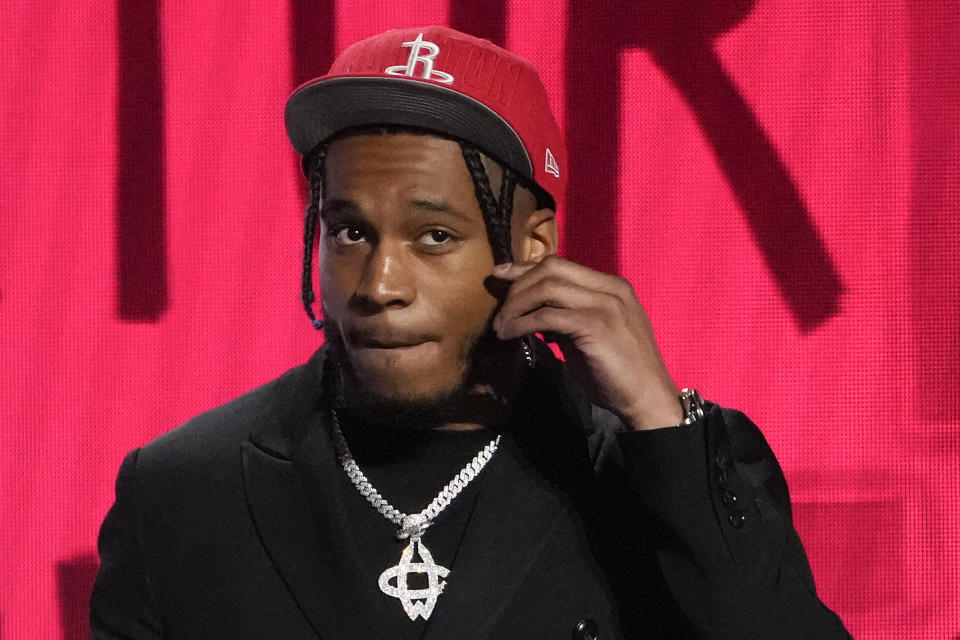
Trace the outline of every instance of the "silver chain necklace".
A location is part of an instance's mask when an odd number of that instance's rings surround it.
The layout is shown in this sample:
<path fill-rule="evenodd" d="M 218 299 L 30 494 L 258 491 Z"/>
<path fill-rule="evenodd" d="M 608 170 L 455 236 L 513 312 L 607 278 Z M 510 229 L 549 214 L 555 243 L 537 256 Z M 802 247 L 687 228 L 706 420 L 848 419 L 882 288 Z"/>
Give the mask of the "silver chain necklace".
<path fill-rule="evenodd" d="M 450 570 L 435 563 L 430 552 L 421 540 L 424 531 L 431 526 L 436 518 L 470 483 L 491 459 L 496 451 L 500 441 L 500 434 L 484 447 L 438 494 L 420 513 L 406 514 L 393 507 L 372 485 L 360 469 L 353 457 L 342 433 L 336 411 L 331 409 L 332 424 L 337 457 L 348 477 L 359 493 L 385 518 L 399 527 L 395 535 L 397 539 L 410 541 L 403 551 L 399 563 L 381 572 L 377 584 L 384 594 L 399 599 L 406 613 L 412 621 L 419 617 L 428 620 L 445 585 L 444 579 L 449 576 Z M 407 577 L 410 573 L 427 575 L 428 588 L 409 589 Z"/>

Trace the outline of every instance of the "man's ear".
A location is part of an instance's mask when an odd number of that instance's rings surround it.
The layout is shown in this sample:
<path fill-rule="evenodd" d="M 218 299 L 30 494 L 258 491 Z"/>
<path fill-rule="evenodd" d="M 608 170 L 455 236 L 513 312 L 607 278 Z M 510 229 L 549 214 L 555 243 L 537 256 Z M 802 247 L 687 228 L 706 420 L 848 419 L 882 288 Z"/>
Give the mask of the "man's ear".
<path fill-rule="evenodd" d="M 520 232 L 519 243 L 519 251 L 514 251 L 515 259 L 519 261 L 532 262 L 538 262 L 547 256 L 558 252 L 558 232 L 555 213 L 549 209 L 539 209 L 530 214 L 516 230 Z"/>

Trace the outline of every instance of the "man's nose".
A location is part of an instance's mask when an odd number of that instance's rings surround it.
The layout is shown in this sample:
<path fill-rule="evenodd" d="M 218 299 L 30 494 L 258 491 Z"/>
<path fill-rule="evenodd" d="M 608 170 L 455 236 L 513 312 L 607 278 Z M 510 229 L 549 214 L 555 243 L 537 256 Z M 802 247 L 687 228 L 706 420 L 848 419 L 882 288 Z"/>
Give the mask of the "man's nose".
<path fill-rule="evenodd" d="M 414 278 L 408 267 L 408 262 L 402 247 L 395 243 L 381 242 L 373 249 L 365 266 L 363 277 L 359 284 L 353 297 L 354 304 L 362 311 L 375 312 L 388 308 L 403 308 L 412 303 L 416 295 Z"/>

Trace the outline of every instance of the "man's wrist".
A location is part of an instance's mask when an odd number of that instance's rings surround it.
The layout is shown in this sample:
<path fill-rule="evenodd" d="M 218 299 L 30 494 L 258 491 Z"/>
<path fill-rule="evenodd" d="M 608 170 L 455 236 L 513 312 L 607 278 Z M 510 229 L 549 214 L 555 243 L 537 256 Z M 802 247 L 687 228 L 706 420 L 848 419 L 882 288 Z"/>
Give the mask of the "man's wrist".
<path fill-rule="evenodd" d="M 683 408 L 677 400 L 676 390 L 659 394 L 657 398 L 644 397 L 642 402 L 626 415 L 622 416 L 624 422 L 634 430 L 649 430 L 676 426 L 683 420 Z"/>
<path fill-rule="evenodd" d="M 655 403 L 646 403 L 644 407 L 633 412 L 629 416 L 625 416 L 625 422 L 634 430 L 647 430 L 676 427 L 691 424 L 704 417 L 703 400 L 697 390 L 685 388 L 675 395 L 666 396 Z"/>

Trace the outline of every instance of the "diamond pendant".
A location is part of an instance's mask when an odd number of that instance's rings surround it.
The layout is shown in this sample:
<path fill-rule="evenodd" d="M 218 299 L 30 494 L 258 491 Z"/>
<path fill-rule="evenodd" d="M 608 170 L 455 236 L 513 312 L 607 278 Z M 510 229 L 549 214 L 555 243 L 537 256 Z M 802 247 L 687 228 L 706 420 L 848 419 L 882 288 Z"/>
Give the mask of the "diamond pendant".
<path fill-rule="evenodd" d="M 386 595 L 399 599 L 406 613 L 411 620 L 415 620 L 418 616 L 428 620 L 445 585 L 444 579 L 450 574 L 448 569 L 434 563 L 432 556 L 427 548 L 420 540 L 420 535 L 410 536 L 410 542 L 403 551 L 398 565 L 392 566 L 381 573 L 378 582 L 380 590 Z M 408 574 L 426 574 L 428 583 L 427 588 L 415 589 L 408 588 Z M 418 554 L 420 561 L 413 561 Z"/>

